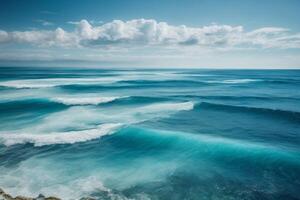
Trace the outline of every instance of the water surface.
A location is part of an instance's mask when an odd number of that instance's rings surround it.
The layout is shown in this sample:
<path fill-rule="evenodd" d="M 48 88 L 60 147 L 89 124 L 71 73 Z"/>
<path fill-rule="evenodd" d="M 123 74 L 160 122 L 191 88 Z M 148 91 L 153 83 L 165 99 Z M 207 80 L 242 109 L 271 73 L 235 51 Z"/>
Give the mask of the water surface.
<path fill-rule="evenodd" d="M 98 199 L 196 199 L 300 199 L 300 70 L 193 70 L 183 69 L 161 70 L 122 70 L 35 68 L 0 68 L 0 187 L 14 195 L 36 196 L 41 193 L 68 199 L 78 199 L 82 197 L 92 197 Z"/>

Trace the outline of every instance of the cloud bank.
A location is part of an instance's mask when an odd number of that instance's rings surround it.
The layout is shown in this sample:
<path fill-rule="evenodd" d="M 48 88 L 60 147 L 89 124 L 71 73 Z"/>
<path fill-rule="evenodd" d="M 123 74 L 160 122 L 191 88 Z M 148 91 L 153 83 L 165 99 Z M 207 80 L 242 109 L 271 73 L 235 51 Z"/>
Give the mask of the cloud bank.
<path fill-rule="evenodd" d="M 189 27 L 184 25 L 176 26 L 170 25 L 165 22 L 158 22 L 152 19 L 136 19 L 127 21 L 117 20 L 94 26 L 86 20 L 82 20 L 78 23 L 74 23 L 75 27 L 73 31 L 67 31 L 61 28 L 57 28 L 54 30 L 41 30 L 13 31 L 9 32 L 4 30 L 0 30 L 0 44 L 5 44 L 9 43 L 18 44 L 28 44 L 41 47 L 50 47 L 52 46 L 66 48 L 84 47 L 95 48 L 100 48 L 106 46 L 120 46 L 124 45 L 133 46 L 159 46 L 163 47 L 174 46 L 192 46 L 202 48 L 278 48 L 283 49 L 296 48 L 300 48 L 300 33 L 293 33 L 288 29 L 277 27 L 266 27 L 246 32 L 242 26 L 219 25 L 215 24 L 201 27 Z"/>

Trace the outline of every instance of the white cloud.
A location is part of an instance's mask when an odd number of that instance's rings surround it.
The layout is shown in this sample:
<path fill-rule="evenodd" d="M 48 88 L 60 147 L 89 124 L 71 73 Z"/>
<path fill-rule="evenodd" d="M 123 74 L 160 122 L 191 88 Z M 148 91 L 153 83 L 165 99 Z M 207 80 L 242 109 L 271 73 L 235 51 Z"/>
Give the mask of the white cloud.
<path fill-rule="evenodd" d="M 3 43 L 8 41 L 9 39 L 9 35 L 6 31 L 0 30 L 0 43 Z"/>
<path fill-rule="evenodd" d="M 258 29 L 257 29 L 247 34 L 250 35 L 262 35 L 273 34 L 271 35 L 275 34 L 278 34 L 286 32 L 290 31 L 289 30 L 289 29 L 277 27 L 266 27 Z"/>
<path fill-rule="evenodd" d="M 37 30 L 27 31 L 17 31 L 9 32 L 6 41 L 16 43 L 27 43 L 40 46 L 53 46 L 70 47 L 75 45 L 77 40 L 77 36 L 72 33 L 67 32 L 62 29 L 63 28 L 58 28 L 53 31 L 46 31 L 42 30 L 42 31 Z"/>
<path fill-rule="evenodd" d="M 55 23 L 51 22 L 45 20 L 37 19 L 39 20 L 34 20 L 44 26 L 53 26 L 54 24 Z"/>
<path fill-rule="evenodd" d="M 78 25 L 80 22 L 81 21 L 68 21 L 67 24 Z"/>
<path fill-rule="evenodd" d="M 95 20 L 89 20 L 88 22 L 91 24 L 103 24 L 104 22 L 100 20 L 99 21 Z M 81 21 L 68 21 L 67 23 L 69 24 L 76 25 L 80 24 Z"/>
<path fill-rule="evenodd" d="M 249 48 L 300 48 L 300 38 L 299 33 L 293 34 L 287 29 L 279 27 L 265 27 L 248 32 L 245 31 L 242 26 L 234 26 L 213 24 L 208 26 L 200 27 L 174 26 L 170 25 L 165 22 L 158 22 L 155 20 L 135 19 L 127 21 L 117 20 L 99 25 L 94 25 L 86 20 L 82 20 L 79 22 L 67 22 L 76 25 L 74 31 L 68 32 L 60 28 L 50 31 L 41 30 L 27 31 L 11 31 L 13 32 L 0 31 L 0 43 L 8 42 L 15 43 L 26 43 L 39 46 L 82 47 L 89 47 L 100 48 L 106 46 L 114 46 L 127 45 L 132 47 L 141 45 L 152 46 L 161 46 L 165 47 L 172 46 L 192 46 L 202 48 L 238 48 L 242 47 Z"/>

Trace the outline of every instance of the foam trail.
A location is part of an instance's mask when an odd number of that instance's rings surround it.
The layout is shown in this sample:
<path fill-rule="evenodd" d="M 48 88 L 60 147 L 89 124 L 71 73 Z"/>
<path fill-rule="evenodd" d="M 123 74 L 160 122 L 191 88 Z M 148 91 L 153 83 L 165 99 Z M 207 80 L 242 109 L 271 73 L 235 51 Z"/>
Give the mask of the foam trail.
<path fill-rule="evenodd" d="M 174 103 L 156 103 L 144 106 L 134 108 L 124 112 L 118 112 L 118 114 L 117 115 L 119 119 L 113 119 L 116 120 L 120 120 L 126 123 L 132 124 L 139 123 L 150 120 L 156 118 L 162 118 L 167 117 L 180 111 L 186 111 L 191 110 L 195 107 L 193 102 L 186 102 L 176 103 L 172 102 Z"/>
<path fill-rule="evenodd" d="M 12 88 L 21 89 L 25 88 L 24 89 L 28 88 L 32 89 L 39 88 L 44 88 L 57 86 L 60 84 L 51 83 L 53 84 L 49 83 L 39 83 L 37 84 L 28 82 L 16 81 L 9 81 L 5 82 L 1 82 L 0 85 L 0 86 Z"/>
<path fill-rule="evenodd" d="M 145 112 L 150 112 L 165 111 L 175 111 L 188 110 L 192 110 L 194 107 L 194 103 L 192 102 L 184 102 L 182 103 L 160 103 L 144 106 L 141 109 Z"/>
<path fill-rule="evenodd" d="M 111 102 L 117 99 L 124 98 L 126 97 L 56 97 L 58 98 L 53 98 L 50 100 L 56 102 L 61 103 L 67 105 L 97 105 L 99 104 Z"/>
<path fill-rule="evenodd" d="M 123 79 L 119 77 L 102 77 L 100 78 L 67 78 L 37 79 L 16 80 L 10 81 L 6 81 L 0 82 L 0 86 L 8 87 L 13 88 L 19 89 L 28 88 L 33 88 L 31 89 L 38 88 L 45 88 L 59 86 L 77 84 L 109 84 L 117 82 Z"/>
<path fill-rule="evenodd" d="M 261 80 L 255 79 L 228 79 L 230 80 L 215 81 L 205 81 L 208 83 L 217 83 L 230 84 L 234 84 L 245 83 L 256 82 Z"/>
<path fill-rule="evenodd" d="M 0 137 L 4 140 L 4 144 L 8 146 L 16 144 L 29 143 L 34 143 L 35 146 L 39 146 L 55 144 L 72 144 L 74 143 L 87 141 L 102 137 L 103 136 L 112 134 L 117 129 L 121 126 L 121 124 L 115 123 L 109 123 L 111 124 L 107 124 L 99 125 L 96 129 L 92 129 L 77 131 L 62 132 L 43 134 L 29 134 L 25 133 L 13 134 L 2 134 Z"/>
<path fill-rule="evenodd" d="M 6 171 L 6 174 L 0 175 L 1 181 L 1 185 L 4 190 L 5 191 L 14 196 L 22 195 L 31 197 L 35 197 L 42 193 L 43 195 L 48 196 L 54 195 L 58 196 L 62 199 L 72 200 L 76 199 L 80 199 L 87 196 L 96 191 L 103 191 L 117 197 L 112 191 L 112 190 L 104 186 L 104 185 L 98 177 L 91 175 L 85 177 L 79 178 L 62 183 L 57 183 L 59 179 L 64 175 L 59 175 L 54 172 L 44 168 L 43 164 L 40 163 L 41 166 L 33 166 L 30 162 L 25 161 L 18 169 Z M 16 178 L 16 173 L 19 173 L 18 178 Z M 31 169 L 34 167 L 34 170 L 26 170 Z M 36 161 L 31 160 L 32 163 Z"/>
<path fill-rule="evenodd" d="M 122 81 L 145 80 L 161 80 L 163 76 L 164 81 L 165 80 L 174 79 L 174 78 L 175 77 L 166 75 L 158 74 L 161 76 L 158 76 L 154 74 L 142 76 L 140 75 L 135 75 L 125 74 L 123 75 L 116 76 L 110 77 L 104 77 L 82 78 L 54 78 L 36 79 L 14 80 L 6 81 L 2 81 L 0 82 L 0 86 L 13 88 L 20 89 L 25 89 L 46 88 L 59 86 L 70 85 L 80 85 L 101 84 L 109 84 L 116 83 Z"/>
<path fill-rule="evenodd" d="M 58 133 L 64 132 L 66 130 L 85 130 L 90 128 L 97 124 L 117 123 L 128 124 L 128 125 L 142 122 L 156 118 L 162 118 L 167 117 L 177 112 L 187 110 L 193 109 L 194 105 L 192 102 L 182 102 L 184 103 L 176 102 L 168 103 L 155 103 L 144 106 L 124 107 L 103 107 L 81 106 L 72 106 L 65 110 L 55 112 L 44 117 L 35 123 L 24 127 L 23 130 L 17 129 L 13 132 L 8 133 L 10 137 L 14 134 L 30 133 L 35 136 L 36 134 L 43 133 L 43 134 Z M 0 132 L 0 139 L 2 135 L 6 135 L 6 133 Z"/>

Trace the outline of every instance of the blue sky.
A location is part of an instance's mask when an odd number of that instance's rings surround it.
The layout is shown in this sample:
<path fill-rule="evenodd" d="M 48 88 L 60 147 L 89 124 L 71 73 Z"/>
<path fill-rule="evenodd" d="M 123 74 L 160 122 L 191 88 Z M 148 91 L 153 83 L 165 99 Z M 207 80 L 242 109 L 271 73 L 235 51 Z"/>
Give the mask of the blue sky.
<path fill-rule="evenodd" d="M 156 0 L 152 1 L 130 0 L 87 0 L 83 1 L 75 0 L 71 1 L 57 0 L 0 0 L 0 65 L 81 66 L 110 67 L 209 67 L 250 68 L 300 68 L 300 1 L 296 0 L 194 0 Z"/>

